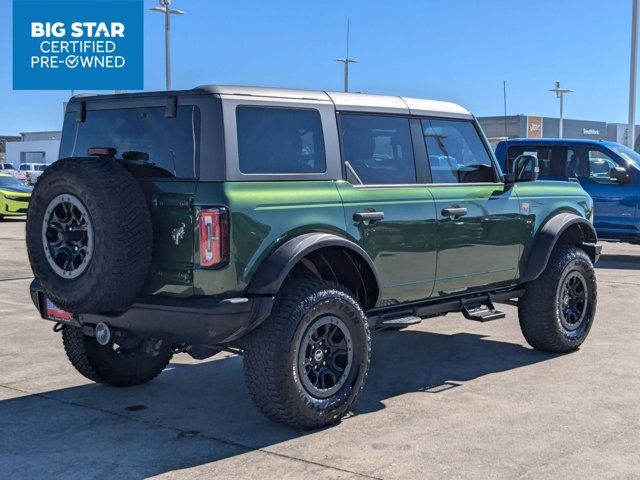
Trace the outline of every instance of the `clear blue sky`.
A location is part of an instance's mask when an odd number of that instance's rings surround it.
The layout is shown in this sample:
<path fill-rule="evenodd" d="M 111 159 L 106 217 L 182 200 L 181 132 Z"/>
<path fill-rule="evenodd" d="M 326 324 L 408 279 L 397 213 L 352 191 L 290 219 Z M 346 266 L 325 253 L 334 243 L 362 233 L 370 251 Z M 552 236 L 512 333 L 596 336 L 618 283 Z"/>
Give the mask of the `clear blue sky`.
<path fill-rule="evenodd" d="M 351 18 L 351 56 L 360 62 L 352 67 L 351 86 L 353 91 L 431 98 L 459 102 L 480 116 L 502 114 L 502 80 L 508 81 L 508 112 L 557 116 L 558 102 L 548 90 L 556 79 L 577 92 L 566 98 L 566 117 L 625 123 L 627 117 L 631 0 L 413 0 L 332 0 L 326 1 L 282 0 L 174 0 L 174 7 L 188 11 L 186 16 L 173 19 L 173 87 L 187 89 L 205 83 L 261 85 L 333 90 L 342 89 L 342 65 L 333 60 L 344 55 L 346 23 Z M 61 125 L 62 103 L 70 92 L 11 90 L 11 0 L 0 0 L 0 134 L 13 134 L 23 131 L 58 129 Z M 162 15 L 145 11 L 145 90 L 155 90 L 164 88 L 163 37 Z M 158 2 L 145 0 L 145 10 Z"/>

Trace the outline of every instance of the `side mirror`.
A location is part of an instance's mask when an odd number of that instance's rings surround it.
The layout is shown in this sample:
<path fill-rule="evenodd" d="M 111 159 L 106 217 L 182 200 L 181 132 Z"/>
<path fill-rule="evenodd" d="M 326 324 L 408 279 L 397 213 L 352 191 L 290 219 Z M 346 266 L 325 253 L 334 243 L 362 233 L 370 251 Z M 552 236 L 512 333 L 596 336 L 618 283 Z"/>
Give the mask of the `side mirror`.
<path fill-rule="evenodd" d="M 505 176 L 507 183 L 512 183 L 530 181 L 537 181 L 539 174 L 539 166 L 537 157 L 533 155 L 520 155 L 512 162 L 512 173 Z"/>
<path fill-rule="evenodd" d="M 618 166 L 610 169 L 610 179 L 615 182 L 622 184 L 630 183 L 631 178 L 629 174 L 625 168 Z"/>

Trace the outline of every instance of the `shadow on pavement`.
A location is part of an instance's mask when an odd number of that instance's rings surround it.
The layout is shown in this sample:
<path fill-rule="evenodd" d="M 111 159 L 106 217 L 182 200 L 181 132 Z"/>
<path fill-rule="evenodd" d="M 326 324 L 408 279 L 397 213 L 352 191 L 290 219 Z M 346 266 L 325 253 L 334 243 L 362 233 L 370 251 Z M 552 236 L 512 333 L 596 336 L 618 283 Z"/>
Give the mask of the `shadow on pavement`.
<path fill-rule="evenodd" d="M 158 379 L 146 385 L 129 389 L 120 389 L 93 384 L 51 391 L 0 402 L 0 416 L 3 434 L 0 440 L 0 463 L 8 477 L 56 476 L 71 473 L 79 478 L 96 476 L 142 478 L 180 469 L 213 463 L 223 459 L 241 460 L 234 458 L 251 450 L 270 446 L 310 434 L 283 427 L 265 419 L 251 403 L 244 385 L 241 359 L 235 355 L 193 365 L 173 363 Z M 387 399 L 411 392 L 431 392 L 461 384 L 492 373 L 506 371 L 548 360 L 554 357 L 516 344 L 496 341 L 477 334 L 459 333 L 450 335 L 408 330 L 374 334 L 372 362 L 368 383 L 353 413 L 359 416 L 382 410 Z"/>
<path fill-rule="evenodd" d="M 597 268 L 606 269 L 617 269 L 636 270 L 640 270 L 640 254 L 639 256 L 624 254 L 617 255 L 607 254 L 602 254 L 596 265 Z"/>

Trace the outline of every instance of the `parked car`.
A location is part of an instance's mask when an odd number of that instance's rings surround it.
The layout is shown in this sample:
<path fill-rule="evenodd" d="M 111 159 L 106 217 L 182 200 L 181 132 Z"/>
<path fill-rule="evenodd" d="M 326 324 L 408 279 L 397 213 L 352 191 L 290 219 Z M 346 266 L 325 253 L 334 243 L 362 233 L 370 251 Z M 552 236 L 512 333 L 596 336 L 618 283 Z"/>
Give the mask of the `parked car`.
<path fill-rule="evenodd" d="M 12 164 L 8 163 L 0 163 L 0 173 L 9 174 L 14 177 L 18 178 L 18 172 Z"/>
<path fill-rule="evenodd" d="M 22 180 L 26 183 L 30 185 L 35 185 L 41 175 L 47 167 L 47 164 L 33 163 L 24 163 L 20 165 L 18 178 Z"/>
<path fill-rule="evenodd" d="M 275 421 L 300 428 L 315 428 L 339 422 L 361 391 L 370 368 L 370 329 L 399 329 L 448 312 L 460 312 L 471 321 L 487 321 L 505 317 L 495 303 L 517 301 L 523 336 L 536 349 L 566 353 L 581 346 L 592 326 L 597 302 L 594 269 L 600 250 L 591 221 L 592 200 L 579 184 L 536 181 L 535 158 L 522 156 L 518 175 L 503 176 L 472 113 L 453 103 L 398 97 L 246 87 L 203 86 L 190 91 L 93 96 L 71 99 L 66 109 L 60 159 L 43 173 L 31 203 L 27 223 L 27 247 L 34 275 L 31 296 L 42 317 L 59 323 L 65 350 L 73 366 L 90 380 L 121 386 L 139 385 L 156 377 L 177 352 L 202 360 L 224 350 L 242 354 L 248 392 L 262 412 Z"/>
<path fill-rule="evenodd" d="M 594 200 L 594 224 L 599 236 L 604 239 L 619 240 L 631 243 L 640 243 L 640 154 L 622 144 L 606 141 L 559 139 L 515 139 L 501 142 L 496 149 L 496 156 L 504 172 L 511 172 L 514 159 L 525 153 L 535 154 L 538 158 L 541 179 L 566 181 L 571 178 L 577 179 Z"/>
<path fill-rule="evenodd" d="M 0 173 L 0 221 L 5 217 L 14 216 L 23 216 L 27 214 L 28 206 L 33 188 L 24 185 L 4 169 Z"/>

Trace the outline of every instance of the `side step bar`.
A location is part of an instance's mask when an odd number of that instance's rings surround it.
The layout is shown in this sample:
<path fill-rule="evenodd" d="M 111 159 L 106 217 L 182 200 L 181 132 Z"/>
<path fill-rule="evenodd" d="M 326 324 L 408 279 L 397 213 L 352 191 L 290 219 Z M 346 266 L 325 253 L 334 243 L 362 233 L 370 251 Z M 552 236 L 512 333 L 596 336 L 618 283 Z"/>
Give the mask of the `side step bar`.
<path fill-rule="evenodd" d="M 484 304 L 470 308 L 467 305 L 463 300 L 462 313 L 467 319 L 475 321 L 484 322 L 505 318 L 506 314 L 500 311 L 496 310 L 490 298 Z"/>
<path fill-rule="evenodd" d="M 376 324 L 377 328 L 381 329 L 390 328 L 395 329 L 408 327 L 408 326 L 420 323 L 422 320 L 422 318 L 414 316 L 401 316 L 403 317 L 385 318 L 383 317 L 382 321 L 381 321 Z"/>
<path fill-rule="evenodd" d="M 376 315 L 372 315 L 367 318 L 372 329 L 396 328 L 415 324 L 424 319 L 455 312 L 462 312 L 465 317 L 471 320 L 484 322 L 506 317 L 504 313 L 495 309 L 494 303 L 511 303 L 510 300 L 521 297 L 525 293 L 525 288 L 479 295 L 413 306 L 409 308 L 405 307 L 397 310 Z"/>

